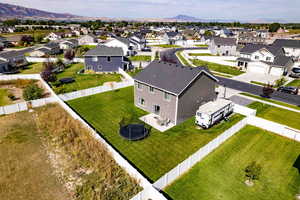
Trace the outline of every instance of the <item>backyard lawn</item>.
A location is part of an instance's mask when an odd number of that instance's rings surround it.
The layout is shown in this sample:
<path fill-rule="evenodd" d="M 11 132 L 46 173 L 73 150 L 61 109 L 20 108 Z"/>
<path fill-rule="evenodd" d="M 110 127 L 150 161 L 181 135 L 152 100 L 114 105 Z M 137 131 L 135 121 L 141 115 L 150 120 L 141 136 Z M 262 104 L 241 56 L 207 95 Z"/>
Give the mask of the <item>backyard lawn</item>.
<path fill-rule="evenodd" d="M 123 89 L 99 94 L 83 98 L 72 100 L 67 103 L 85 119 L 110 143 L 138 168 L 150 179 L 154 181 L 170 170 L 182 161 L 230 127 L 234 124 L 241 120 L 244 117 L 240 115 L 234 115 L 227 122 L 221 123 L 208 130 L 201 130 L 197 129 L 194 122 L 194 117 L 181 124 L 167 131 L 162 133 L 152 128 L 149 137 L 141 141 L 133 142 L 124 140 L 119 134 L 119 123 L 123 117 L 131 117 L 132 121 L 139 122 L 138 118 L 146 114 L 145 112 L 135 107 L 133 101 L 133 87 L 129 87 Z"/>
<path fill-rule="evenodd" d="M 231 138 L 205 158 L 194 166 L 191 170 L 176 181 L 165 190 L 168 195 L 174 200 L 193 200 L 195 199 L 208 200 L 294 200 L 297 193 L 300 187 L 300 178 L 299 173 L 293 165 L 299 154 L 300 150 L 300 143 L 296 142 L 252 126 L 247 126 Z M 256 161 L 262 168 L 261 176 L 259 180 L 254 182 L 254 186 L 250 187 L 245 185 L 245 174 L 244 170 L 252 161 Z"/>
<path fill-rule="evenodd" d="M 287 86 L 289 86 L 300 87 L 300 79 L 296 79 L 298 80 L 293 80 L 293 81 L 287 84 Z"/>
<path fill-rule="evenodd" d="M 7 89 L 0 88 L 0 106 L 4 106 L 8 104 L 10 104 L 11 101 L 10 100 L 8 97 L 8 93 Z"/>
<path fill-rule="evenodd" d="M 32 63 L 27 66 L 26 67 L 26 68 L 21 70 L 20 73 L 23 74 L 37 74 L 41 73 L 41 72 L 43 69 L 43 63 Z"/>
<path fill-rule="evenodd" d="M 132 61 L 143 61 L 150 62 L 151 60 L 151 56 L 143 55 L 135 55 L 137 56 L 132 56 L 128 58 Z"/>
<path fill-rule="evenodd" d="M 258 102 L 254 102 L 247 106 L 249 107 L 257 110 L 257 116 L 277 123 L 283 124 L 292 128 L 299 129 L 300 131 L 300 113 L 295 112 L 288 110 L 276 107 Z"/>
<path fill-rule="evenodd" d="M 233 67 L 225 65 L 223 65 L 215 63 L 208 62 L 200 60 L 194 59 L 195 60 L 190 60 L 192 61 L 194 65 L 199 66 L 206 66 L 212 71 L 214 71 L 231 75 L 239 75 L 245 73 Z"/>
<path fill-rule="evenodd" d="M 132 77 L 133 77 L 143 70 L 143 68 L 134 68 L 133 70 L 126 72 Z"/>
<path fill-rule="evenodd" d="M 80 74 L 76 73 L 78 72 L 84 68 L 83 64 L 81 63 L 77 63 L 79 64 L 74 64 L 69 67 L 63 72 L 57 75 L 57 79 L 67 78 L 71 77 L 75 79 L 75 82 L 69 84 L 65 84 L 58 87 L 54 87 L 54 91 L 59 94 L 64 93 L 80 90 L 103 85 L 103 83 L 108 82 L 117 82 L 121 81 L 121 75 L 117 74 Z"/>

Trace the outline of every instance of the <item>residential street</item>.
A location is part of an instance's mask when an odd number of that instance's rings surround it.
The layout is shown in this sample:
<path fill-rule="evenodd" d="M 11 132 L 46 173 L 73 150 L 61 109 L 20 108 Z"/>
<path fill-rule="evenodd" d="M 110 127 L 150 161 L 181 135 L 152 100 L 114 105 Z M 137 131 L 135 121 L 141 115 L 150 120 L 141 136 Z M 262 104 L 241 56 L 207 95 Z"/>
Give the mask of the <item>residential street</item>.
<path fill-rule="evenodd" d="M 250 93 L 256 95 L 261 95 L 262 93 L 262 87 L 260 86 L 255 85 L 227 78 L 216 76 L 220 80 L 220 84 L 228 88 L 230 88 L 244 92 Z M 281 101 L 287 103 L 300 106 L 300 95 L 292 95 L 280 92 L 275 91 L 272 95 L 271 98 L 275 100 Z M 162 52 L 161 53 L 161 57 L 164 56 L 171 60 L 175 61 L 179 64 L 181 64 L 175 53 L 180 50 L 199 49 L 206 49 L 204 48 L 179 48 L 177 49 L 173 49 Z"/>

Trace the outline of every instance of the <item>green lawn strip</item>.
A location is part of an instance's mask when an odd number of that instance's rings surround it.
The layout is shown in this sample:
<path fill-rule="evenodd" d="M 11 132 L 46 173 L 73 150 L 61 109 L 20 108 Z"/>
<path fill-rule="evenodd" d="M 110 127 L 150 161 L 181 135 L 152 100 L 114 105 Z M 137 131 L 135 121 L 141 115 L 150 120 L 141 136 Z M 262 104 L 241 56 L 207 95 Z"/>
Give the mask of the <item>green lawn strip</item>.
<path fill-rule="evenodd" d="M 134 68 L 133 70 L 126 72 L 132 77 L 133 77 L 143 70 L 143 68 Z"/>
<path fill-rule="evenodd" d="M 212 73 L 216 76 L 219 76 L 227 78 L 232 78 L 233 76 L 219 73 L 215 72 Z"/>
<path fill-rule="evenodd" d="M 299 155 L 300 147 L 300 143 L 298 143 L 275 134 L 252 126 L 247 126 L 227 141 L 197 164 L 187 173 L 181 177 L 171 185 L 164 190 L 173 200 L 189 200 L 193 199 L 210 200 L 239 200 L 243 199 L 252 200 L 294 200 L 300 186 L 300 177 L 297 169 L 292 166 Z M 251 187 L 245 185 L 245 174 L 244 170 L 252 161 L 256 161 L 262 168 L 261 178 Z"/>
<path fill-rule="evenodd" d="M 159 45 L 150 45 L 151 47 L 155 47 L 168 48 L 179 48 L 182 46 L 176 45 L 165 44 L 161 44 Z"/>
<path fill-rule="evenodd" d="M 136 123 L 139 117 L 143 116 L 147 113 L 134 106 L 133 97 L 133 86 L 115 91 L 108 92 L 74 100 L 68 102 L 70 106 L 74 109 L 96 129 L 107 140 L 148 177 L 154 181 L 159 178 L 206 144 L 245 117 L 238 115 L 234 115 L 226 122 L 221 123 L 208 130 L 198 130 L 195 125 L 194 117 L 177 126 L 167 131 L 162 133 L 152 128 L 150 135 L 145 139 L 140 141 L 132 142 L 123 139 L 119 134 L 119 123 L 123 117 L 131 117 Z"/>
<path fill-rule="evenodd" d="M 8 93 L 7 89 L 0 88 L 0 106 L 4 106 L 10 104 L 11 101 L 10 100 L 8 97 Z"/>
<path fill-rule="evenodd" d="M 151 56 L 143 55 L 136 55 L 138 56 L 133 56 L 129 57 L 129 60 L 134 61 L 141 61 L 150 62 L 151 60 Z"/>
<path fill-rule="evenodd" d="M 287 107 L 295 109 L 300 110 L 300 107 L 295 105 L 289 104 L 282 102 L 266 98 L 260 97 L 262 96 L 257 96 L 252 94 L 246 93 L 239 93 L 242 95 L 254 98 L 268 102 L 276 104 Z"/>
<path fill-rule="evenodd" d="M 296 79 L 298 80 L 294 80 L 287 84 L 287 86 L 300 87 L 300 79 Z"/>
<path fill-rule="evenodd" d="M 91 88 L 91 87 L 95 87 L 103 85 L 103 83 L 108 82 L 120 82 L 121 80 L 121 75 L 119 74 L 78 74 L 78 70 L 79 71 L 84 68 L 83 64 L 81 63 L 77 63 L 79 64 L 74 64 L 72 65 L 63 72 L 57 75 L 57 80 L 64 78 L 70 78 L 70 77 L 75 79 L 75 82 L 69 84 L 65 84 L 58 87 L 54 87 L 54 91 L 59 94 L 64 93 Z"/>
<path fill-rule="evenodd" d="M 181 52 L 182 54 L 182 51 L 178 51 L 177 50 L 176 55 L 185 66 L 191 66 L 187 60 L 186 60 L 184 56 L 182 56 Z"/>
<path fill-rule="evenodd" d="M 208 47 L 208 45 L 195 45 L 193 46 L 200 47 Z"/>
<path fill-rule="evenodd" d="M 189 53 L 189 56 L 215 56 L 209 53 Z"/>
<path fill-rule="evenodd" d="M 250 81 L 250 83 L 262 86 L 266 86 L 268 84 L 260 82 L 256 81 Z"/>
<path fill-rule="evenodd" d="M 39 74 L 43 69 L 43 63 L 32 63 L 30 64 L 20 71 L 21 74 Z"/>
<path fill-rule="evenodd" d="M 288 110 L 276 107 L 266 104 L 264 104 L 260 102 L 254 102 L 247 106 L 250 108 L 258 110 L 257 111 L 257 117 L 260 117 L 277 123 L 281 124 L 300 130 L 300 113 L 295 112 Z"/>
<path fill-rule="evenodd" d="M 245 73 L 233 67 L 227 65 L 223 65 L 215 63 L 208 62 L 200 60 L 194 59 L 190 61 L 192 61 L 194 65 L 199 66 L 206 66 L 212 71 L 214 71 L 227 74 L 236 76 L 237 75 L 238 75 Z"/>

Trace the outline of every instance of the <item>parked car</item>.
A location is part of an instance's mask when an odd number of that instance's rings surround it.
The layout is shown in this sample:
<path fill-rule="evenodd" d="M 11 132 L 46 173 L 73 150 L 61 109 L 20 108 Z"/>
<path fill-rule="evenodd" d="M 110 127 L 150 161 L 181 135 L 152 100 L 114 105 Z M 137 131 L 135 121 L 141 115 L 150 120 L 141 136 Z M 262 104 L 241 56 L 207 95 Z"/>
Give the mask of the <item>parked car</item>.
<path fill-rule="evenodd" d="M 150 47 L 146 47 L 144 48 L 140 51 L 147 52 L 151 52 L 151 48 Z"/>
<path fill-rule="evenodd" d="M 292 69 L 290 75 L 290 77 L 295 78 L 300 78 L 300 67 L 296 67 Z"/>
<path fill-rule="evenodd" d="M 277 91 L 278 91 L 291 94 L 297 95 L 299 91 L 299 89 L 295 87 L 289 86 L 282 86 L 278 88 Z"/>

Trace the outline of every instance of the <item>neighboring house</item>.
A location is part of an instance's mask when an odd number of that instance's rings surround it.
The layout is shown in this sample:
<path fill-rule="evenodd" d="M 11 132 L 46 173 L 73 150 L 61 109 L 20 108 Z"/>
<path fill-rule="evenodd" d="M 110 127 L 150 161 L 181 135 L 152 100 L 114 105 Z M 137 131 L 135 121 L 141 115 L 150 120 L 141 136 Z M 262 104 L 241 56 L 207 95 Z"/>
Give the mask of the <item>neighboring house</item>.
<path fill-rule="evenodd" d="M 130 62 L 124 55 L 122 48 L 118 47 L 99 46 L 94 49 L 88 51 L 84 56 L 85 69 L 88 70 L 92 70 L 96 72 L 118 72 L 119 68 L 124 69 L 122 70 L 127 70 L 132 68 L 132 66 Z"/>
<path fill-rule="evenodd" d="M 65 50 L 69 49 L 73 49 L 77 47 L 78 45 L 78 40 L 76 39 L 68 39 L 70 40 L 61 41 L 59 44 L 60 49 Z"/>
<path fill-rule="evenodd" d="M 235 56 L 237 52 L 237 48 L 236 39 L 234 38 L 229 38 L 213 37 L 209 45 L 209 49 L 213 55 L 230 56 Z"/>
<path fill-rule="evenodd" d="M 200 35 L 197 31 L 189 29 L 187 29 L 182 32 L 182 33 L 184 37 L 188 40 L 198 40 L 200 39 Z"/>
<path fill-rule="evenodd" d="M 14 51 L 8 51 L 1 53 L 0 54 L 0 59 L 2 62 L 1 67 L 2 65 L 2 71 L 3 69 L 7 70 L 4 72 L 8 72 L 16 70 L 20 67 L 24 66 L 24 65 L 28 64 L 27 60 L 25 58 L 24 51 L 18 51 L 12 50 Z"/>
<path fill-rule="evenodd" d="M 173 124 L 178 124 L 195 115 L 196 112 L 199 106 L 215 99 L 216 97 L 215 87 L 218 80 L 205 68 L 199 67 L 196 68 L 184 67 L 180 65 L 172 64 L 159 61 L 154 61 L 142 71 L 134 77 L 135 82 L 134 91 L 134 101 L 136 106 L 148 112 L 153 113 L 161 117 L 161 118 L 170 120 Z"/>
<path fill-rule="evenodd" d="M 257 30 L 256 29 L 255 34 L 257 37 L 266 38 L 264 39 L 269 38 L 269 34 L 270 35 L 268 30 Z"/>
<path fill-rule="evenodd" d="M 205 45 L 209 45 L 210 44 L 213 37 L 211 36 L 207 36 L 203 35 L 201 36 L 200 37 L 200 43 Z"/>
<path fill-rule="evenodd" d="M 276 39 L 272 45 L 276 46 L 280 48 L 283 48 L 286 56 L 291 56 L 297 59 L 299 59 L 300 57 L 300 40 L 282 39 Z"/>
<path fill-rule="evenodd" d="M 49 43 L 43 46 L 36 49 L 29 54 L 30 56 L 35 57 L 42 57 L 48 55 L 53 55 L 58 54 L 62 51 L 60 51 L 60 47 L 58 43 L 54 42 L 49 42 Z"/>
<path fill-rule="evenodd" d="M 260 37 L 256 35 L 255 34 L 255 33 L 248 32 L 248 33 L 239 34 L 238 37 L 238 43 L 239 45 L 256 44 L 264 44 L 266 41 L 266 39 L 262 37 Z"/>
<path fill-rule="evenodd" d="M 278 76 L 286 75 L 290 70 L 294 64 L 293 59 L 284 55 L 284 51 L 282 48 L 272 45 L 273 46 L 265 45 L 253 44 L 249 44 L 240 50 L 240 56 L 237 60 L 237 66 L 241 68 L 246 71 L 254 73 L 263 74 L 268 74 Z"/>
<path fill-rule="evenodd" d="M 22 37 L 26 36 L 30 36 L 28 35 L 12 35 L 14 36 L 9 36 L 6 38 L 8 43 L 9 44 L 15 46 L 16 46 L 21 42 L 22 38 Z"/>
<path fill-rule="evenodd" d="M 129 39 L 121 37 L 116 37 L 114 38 L 113 38 L 105 43 L 104 44 L 105 46 L 112 47 L 118 47 L 122 48 L 125 55 L 128 56 L 134 55 L 134 46 L 136 46 L 132 43 L 131 43 Z"/>
<path fill-rule="evenodd" d="M 181 33 L 172 31 L 173 32 L 166 32 L 163 37 L 163 40 L 165 43 L 173 45 L 177 43 L 176 42 L 183 40 L 183 35 Z"/>
<path fill-rule="evenodd" d="M 133 49 L 135 50 L 139 50 L 139 51 L 145 48 L 146 46 L 146 39 L 140 34 L 137 34 L 133 35 L 133 36 L 129 38 L 130 43 L 133 45 Z"/>
<path fill-rule="evenodd" d="M 78 41 L 79 45 L 87 45 L 95 43 L 99 42 L 98 41 L 98 40 L 96 36 L 92 34 L 87 34 L 89 35 L 85 35 L 79 38 Z"/>
<path fill-rule="evenodd" d="M 65 36 L 64 34 L 66 33 L 60 32 L 52 32 L 50 33 L 43 39 L 53 41 L 61 39 Z"/>

